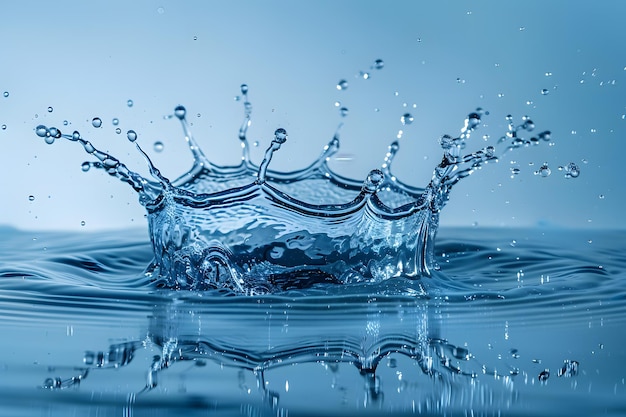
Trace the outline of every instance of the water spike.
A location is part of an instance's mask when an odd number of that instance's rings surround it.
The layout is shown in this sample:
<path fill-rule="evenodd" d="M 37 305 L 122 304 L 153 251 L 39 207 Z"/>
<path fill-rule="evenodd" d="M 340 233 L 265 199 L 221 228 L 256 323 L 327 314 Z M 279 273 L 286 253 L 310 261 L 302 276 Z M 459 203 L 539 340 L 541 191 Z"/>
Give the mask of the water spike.
<path fill-rule="evenodd" d="M 176 117 L 180 120 L 185 135 L 185 139 L 193 156 L 194 160 L 193 167 L 202 166 L 208 167 L 210 165 L 208 160 L 194 138 L 186 118 L 186 110 L 184 106 L 180 105 L 175 108 L 174 113 Z"/>
<path fill-rule="evenodd" d="M 393 141 L 389 146 L 382 165 L 382 169 L 386 176 L 389 176 L 392 162 L 399 149 L 399 141 Z"/>
<path fill-rule="evenodd" d="M 247 131 L 251 123 L 251 118 L 252 106 L 248 99 L 248 94 L 249 88 L 247 84 L 242 84 L 240 87 L 243 98 L 244 106 L 244 119 L 240 128 L 238 136 L 241 142 L 242 150 L 242 164 L 246 166 L 251 166 L 249 147 L 247 137 Z"/>
<path fill-rule="evenodd" d="M 259 167 L 257 178 L 257 184 L 262 184 L 266 181 L 267 170 L 272 157 L 273 153 L 278 150 L 281 146 L 287 139 L 287 133 L 285 129 L 279 127 L 274 134 L 274 138 L 266 151 L 264 158 L 262 162 Z"/>

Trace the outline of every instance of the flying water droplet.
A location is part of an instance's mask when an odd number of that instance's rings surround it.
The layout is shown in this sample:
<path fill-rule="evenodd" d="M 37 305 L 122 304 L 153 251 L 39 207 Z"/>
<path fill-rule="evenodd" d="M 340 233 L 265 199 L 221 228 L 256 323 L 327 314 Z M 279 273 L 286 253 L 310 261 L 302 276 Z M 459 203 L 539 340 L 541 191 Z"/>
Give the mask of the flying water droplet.
<path fill-rule="evenodd" d="M 348 108 L 344 107 L 341 107 L 340 109 L 340 113 L 341 117 L 345 117 L 347 116 L 349 112 Z"/>
<path fill-rule="evenodd" d="M 287 133 L 285 129 L 283 128 L 277 128 L 274 134 L 274 141 L 275 141 L 281 144 L 284 143 L 287 139 Z"/>
<path fill-rule="evenodd" d="M 3 94 L 3 95 L 5 98 L 9 97 L 9 92 L 7 91 L 6 90 Z"/>
<path fill-rule="evenodd" d="M 129 107 L 133 107 L 134 103 L 132 99 L 128 99 L 127 102 L 127 106 Z"/>
<path fill-rule="evenodd" d="M 345 79 L 341 79 L 337 84 L 336 88 L 339 90 L 346 90 L 348 87 L 348 83 Z"/>
<path fill-rule="evenodd" d="M 383 68 L 384 66 L 384 61 L 381 59 L 376 59 L 374 62 L 373 68 L 377 70 L 379 70 Z"/>
<path fill-rule="evenodd" d="M 137 135 L 135 131 L 133 130 L 129 130 L 127 133 L 127 139 L 132 142 L 133 142 L 137 139 Z"/>
<path fill-rule="evenodd" d="M 545 382 L 549 379 L 550 375 L 550 373 L 548 369 L 544 369 L 546 370 L 541 371 L 538 376 L 538 380 L 541 382 Z"/>
<path fill-rule="evenodd" d="M 547 164 L 547 163 L 544 162 L 540 168 L 536 171 L 533 173 L 536 175 L 538 175 L 545 178 L 546 177 L 550 176 L 551 172 L 551 170 Z"/>
<path fill-rule="evenodd" d="M 578 165 L 573 162 L 570 162 L 565 168 L 565 177 L 568 178 L 577 178 L 580 174 L 580 169 Z"/>
<path fill-rule="evenodd" d="M 46 126 L 42 125 L 38 125 L 36 128 L 35 133 L 36 131 L 37 136 L 45 138 L 45 137 L 49 136 L 49 132 Z"/>
<path fill-rule="evenodd" d="M 541 90 L 541 94 L 543 95 L 547 95 L 549 94 L 549 90 L 544 88 L 544 89 Z"/>
<path fill-rule="evenodd" d="M 80 133 L 78 131 L 74 131 L 72 135 L 72 140 L 74 141 L 78 141 L 76 140 L 80 139 Z"/>
<path fill-rule="evenodd" d="M 119 127 L 115 129 L 116 134 L 121 134 L 121 127 L 120 129 Z"/>
<path fill-rule="evenodd" d="M 384 175 L 382 171 L 378 169 L 373 169 L 375 170 L 370 171 L 363 186 L 362 191 L 369 193 L 373 193 L 377 191 L 379 187 L 382 183 L 384 179 Z"/>
<path fill-rule="evenodd" d="M 113 118 L 112 120 L 112 124 L 115 126 L 117 126 L 119 123 L 119 119 L 117 118 Z"/>
<path fill-rule="evenodd" d="M 5 124 L 4 124 L 1 126 L 2 130 L 6 130 L 7 129 L 7 125 Z"/>
<path fill-rule="evenodd" d="M 414 119 L 414 117 L 409 113 L 405 113 L 405 114 L 401 116 L 400 120 L 403 126 L 404 125 L 409 125 L 413 123 Z"/>
<path fill-rule="evenodd" d="M 86 222 L 84 220 L 80 222 L 81 227 L 82 226 L 85 226 Z"/>
<path fill-rule="evenodd" d="M 156 141 L 153 146 L 154 151 L 157 152 L 162 152 L 164 148 L 164 144 L 160 141 Z"/>
<path fill-rule="evenodd" d="M 246 95 L 248 92 L 249 88 L 247 84 L 241 84 L 240 88 L 243 95 Z"/>
<path fill-rule="evenodd" d="M 180 105 L 176 107 L 174 111 L 175 116 L 181 120 L 185 118 L 186 112 L 186 110 L 184 106 Z"/>
<path fill-rule="evenodd" d="M 47 109 L 47 110 L 49 113 L 53 112 L 53 107 L 49 106 Z"/>
<path fill-rule="evenodd" d="M 86 172 L 90 170 L 91 166 L 92 165 L 88 162 L 83 162 L 81 166 L 82 171 Z"/>
<path fill-rule="evenodd" d="M 359 76 L 365 80 L 369 79 L 370 78 L 370 74 L 368 72 L 360 71 Z"/>
<path fill-rule="evenodd" d="M 102 125 L 102 120 L 98 117 L 96 117 L 92 119 L 92 123 L 93 127 L 98 128 L 100 128 Z"/>
<path fill-rule="evenodd" d="M 33 200 L 34 202 L 35 198 L 33 195 L 29 195 L 28 200 L 32 202 Z"/>

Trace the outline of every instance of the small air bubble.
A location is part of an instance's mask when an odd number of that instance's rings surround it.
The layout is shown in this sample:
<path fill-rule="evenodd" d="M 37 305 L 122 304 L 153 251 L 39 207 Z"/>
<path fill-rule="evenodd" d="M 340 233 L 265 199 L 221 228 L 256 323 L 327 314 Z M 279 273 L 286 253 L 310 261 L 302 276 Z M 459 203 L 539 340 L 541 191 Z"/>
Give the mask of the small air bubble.
<path fill-rule="evenodd" d="M 92 119 L 92 123 L 93 127 L 98 128 L 100 128 L 102 125 L 102 120 L 100 118 L 96 117 Z"/>
<path fill-rule="evenodd" d="M 7 91 L 6 90 L 3 94 L 3 95 L 5 98 L 9 97 L 9 92 Z"/>
<path fill-rule="evenodd" d="M 133 142 L 137 139 L 137 135 L 135 131 L 133 130 L 129 130 L 127 133 L 127 139 L 132 142 Z M 156 144 L 155 145 L 156 147 Z"/>
<path fill-rule="evenodd" d="M 49 113 L 53 112 L 53 106 L 52 108 L 51 106 L 47 108 L 47 110 Z"/>
<path fill-rule="evenodd" d="M 347 81 L 342 79 L 338 82 L 336 87 L 338 91 L 339 90 L 346 90 L 348 87 L 348 83 Z"/>
<path fill-rule="evenodd" d="M 127 101 L 127 106 L 129 107 L 133 107 L 134 103 L 133 100 L 129 99 Z"/>
<path fill-rule="evenodd" d="M 162 7 L 161 7 L 157 8 L 158 15 L 159 14 L 163 14 L 165 11 L 166 10 Z"/>
<path fill-rule="evenodd" d="M 374 68 L 378 70 L 382 69 L 384 66 L 384 61 L 381 59 L 376 59 L 374 63 Z"/>
<path fill-rule="evenodd" d="M 28 200 L 32 202 L 33 200 L 34 202 L 35 198 L 33 195 L 29 195 Z"/>
<path fill-rule="evenodd" d="M 153 146 L 154 151 L 157 152 L 162 152 L 164 148 L 164 144 L 160 141 L 156 141 Z"/>
<path fill-rule="evenodd" d="M 112 124 L 115 126 L 117 126 L 119 123 L 119 119 L 117 118 L 113 118 L 112 120 Z"/>
<path fill-rule="evenodd" d="M 405 113 L 405 114 L 401 116 L 400 120 L 403 126 L 404 125 L 409 125 L 413 123 L 414 119 L 414 117 L 409 113 Z"/>

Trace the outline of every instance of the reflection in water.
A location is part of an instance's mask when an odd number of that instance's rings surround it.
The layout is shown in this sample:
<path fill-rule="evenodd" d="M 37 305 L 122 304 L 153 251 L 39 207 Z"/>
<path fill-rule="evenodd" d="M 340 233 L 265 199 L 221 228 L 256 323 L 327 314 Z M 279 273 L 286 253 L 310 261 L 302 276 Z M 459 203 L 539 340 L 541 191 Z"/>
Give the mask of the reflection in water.
<path fill-rule="evenodd" d="M 74 369 L 69 376 L 51 376 L 42 387 L 54 390 L 69 388 L 82 384 L 86 390 L 92 375 L 106 372 L 110 378 L 123 378 L 130 388 L 130 405 L 175 392 L 190 395 L 201 404 L 222 410 L 239 407 L 244 415 L 256 415 L 262 411 L 280 415 L 294 407 L 321 412 L 330 412 L 368 409 L 403 412 L 432 412 L 490 406 L 502 409 L 510 406 L 516 397 L 512 380 L 520 371 L 511 366 L 505 374 L 480 363 L 466 347 L 457 346 L 438 333 L 439 324 L 436 303 L 429 299 L 400 296 L 354 296 L 331 299 L 324 297 L 285 300 L 285 298 L 227 299 L 178 298 L 179 294 L 172 294 L 172 298 L 156 305 L 148 323 L 145 338 L 113 343 L 106 349 L 85 352 L 83 367 Z M 137 361 L 141 362 L 145 379 L 133 381 L 123 377 L 119 368 L 129 367 Z M 319 320 L 314 327 L 311 323 L 311 315 Z"/>

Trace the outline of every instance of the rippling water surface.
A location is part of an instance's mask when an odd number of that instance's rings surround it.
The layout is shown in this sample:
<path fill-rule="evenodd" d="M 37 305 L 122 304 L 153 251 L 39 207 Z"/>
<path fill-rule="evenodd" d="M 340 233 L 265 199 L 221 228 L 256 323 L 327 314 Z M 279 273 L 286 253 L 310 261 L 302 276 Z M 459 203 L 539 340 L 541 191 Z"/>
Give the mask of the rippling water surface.
<path fill-rule="evenodd" d="M 4 337 L 0 347 L 0 416 L 203 415 L 495 415 L 624 415 L 626 411 L 626 350 L 623 333 L 626 323 L 626 285 L 623 231 L 569 231 L 554 229 L 441 229 L 434 254 L 442 269 L 416 281 L 392 279 L 383 284 L 322 285 L 265 296 L 224 296 L 219 293 L 160 289 L 143 274 L 153 255 L 146 231 L 91 233 L 37 233 L 5 228 L 0 230 L 0 307 Z"/>

